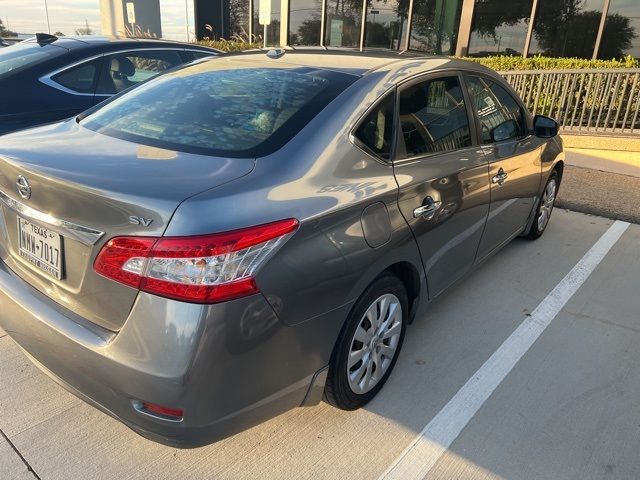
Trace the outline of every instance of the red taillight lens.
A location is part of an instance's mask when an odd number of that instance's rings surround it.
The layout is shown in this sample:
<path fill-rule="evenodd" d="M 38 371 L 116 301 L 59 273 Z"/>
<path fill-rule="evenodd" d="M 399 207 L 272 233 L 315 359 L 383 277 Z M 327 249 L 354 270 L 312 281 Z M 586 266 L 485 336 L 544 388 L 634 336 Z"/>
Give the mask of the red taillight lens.
<path fill-rule="evenodd" d="M 168 417 L 172 417 L 172 419 L 181 419 L 183 416 L 183 410 L 178 408 L 171 408 L 148 402 L 140 402 L 140 410 L 146 411 Z"/>
<path fill-rule="evenodd" d="M 254 278 L 256 271 L 284 242 L 298 228 L 298 220 L 290 219 L 224 233 L 190 237 L 116 237 L 105 245 L 94 263 L 95 270 L 104 276 L 147 292 L 181 300 L 203 303 L 214 303 L 247 295 L 258 291 Z"/>
<path fill-rule="evenodd" d="M 94 263 L 94 269 L 99 273 L 107 277 L 135 288 L 139 288 L 141 279 L 142 267 L 141 262 L 138 271 L 132 268 L 130 260 L 136 258 L 143 259 L 147 256 L 157 239 L 153 237 L 116 237 L 108 241 L 99 254 Z M 129 262 L 129 268 L 125 267 Z"/>

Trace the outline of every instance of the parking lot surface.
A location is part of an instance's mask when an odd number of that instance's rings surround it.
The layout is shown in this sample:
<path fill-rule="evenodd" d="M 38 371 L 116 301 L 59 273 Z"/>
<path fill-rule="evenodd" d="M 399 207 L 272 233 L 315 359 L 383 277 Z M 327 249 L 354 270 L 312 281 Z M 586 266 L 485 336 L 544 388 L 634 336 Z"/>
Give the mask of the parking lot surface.
<path fill-rule="evenodd" d="M 466 479 L 627 479 L 640 477 L 640 347 L 640 297 L 637 290 L 640 283 L 640 226 L 557 209 L 545 234 L 537 243 L 518 239 L 430 305 L 429 311 L 410 326 L 397 366 L 381 393 L 363 411 L 343 412 L 326 405 L 297 409 L 219 443 L 193 450 L 177 450 L 144 440 L 116 421 L 76 399 L 35 368 L 3 331 L 0 337 L 0 479 L 67 479 L 71 478 L 182 479 L 272 479 L 364 479 L 393 478 L 396 466 L 412 473 L 403 478 Z M 427 428 L 453 404 L 468 415 L 446 445 Z M 531 344 L 515 355 L 502 357 L 527 321 L 539 329 Z M 486 397 L 461 398 L 468 403 L 456 404 L 467 385 L 481 387 Z M 482 377 L 492 357 L 504 371 L 503 377 Z M 418 445 L 424 454 L 411 456 L 411 445 Z"/>

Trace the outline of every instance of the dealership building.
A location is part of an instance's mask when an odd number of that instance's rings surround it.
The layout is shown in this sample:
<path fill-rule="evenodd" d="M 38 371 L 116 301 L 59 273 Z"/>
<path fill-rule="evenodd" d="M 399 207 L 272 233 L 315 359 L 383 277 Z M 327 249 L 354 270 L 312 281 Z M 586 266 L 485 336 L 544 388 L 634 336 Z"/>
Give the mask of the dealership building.
<path fill-rule="evenodd" d="M 640 0 L 183 0 L 164 0 L 161 7 L 161 0 L 100 0 L 103 33 L 143 32 L 162 37 L 161 8 L 184 9 L 187 37 L 234 38 L 250 39 L 271 46 L 286 46 L 341 47 L 365 50 L 374 49 L 410 50 L 438 55 L 483 56 L 499 54 L 511 55 L 591 58 L 612 59 L 630 55 L 640 59 Z"/>
<path fill-rule="evenodd" d="M 640 58 L 640 0 L 194 0 L 195 28 L 198 37 L 232 38 L 238 36 L 245 38 L 249 36 L 271 46 L 349 47 L 359 49 L 384 49 L 421 51 L 430 54 L 483 56 L 497 54 L 523 55 L 528 56 L 540 54 L 553 57 L 611 58 L 629 55 Z"/>

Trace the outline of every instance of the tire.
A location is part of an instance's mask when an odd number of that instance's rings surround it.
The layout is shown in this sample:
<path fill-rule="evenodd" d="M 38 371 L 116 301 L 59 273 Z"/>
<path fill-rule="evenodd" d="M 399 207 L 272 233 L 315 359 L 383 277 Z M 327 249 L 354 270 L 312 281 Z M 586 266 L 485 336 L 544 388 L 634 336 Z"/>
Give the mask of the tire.
<path fill-rule="evenodd" d="M 394 367 L 401 349 L 408 321 L 408 299 L 405 287 L 395 275 L 385 272 L 371 284 L 356 302 L 344 325 L 334 348 L 331 359 L 324 393 L 325 401 L 338 408 L 345 410 L 355 410 L 365 405 L 380 391 Z M 351 352 L 355 352 L 353 360 L 349 361 Z"/>
<path fill-rule="evenodd" d="M 534 219 L 529 229 L 524 236 L 531 240 L 535 240 L 541 237 L 546 229 L 554 207 L 559 185 L 559 177 L 557 172 L 553 171 L 546 184 L 539 202 Z"/>

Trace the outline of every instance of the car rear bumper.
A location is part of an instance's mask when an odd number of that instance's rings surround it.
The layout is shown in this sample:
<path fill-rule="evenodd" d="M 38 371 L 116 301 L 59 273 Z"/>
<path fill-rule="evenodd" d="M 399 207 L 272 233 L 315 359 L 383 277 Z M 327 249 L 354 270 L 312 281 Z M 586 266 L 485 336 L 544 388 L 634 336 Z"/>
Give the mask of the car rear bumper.
<path fill-rule="evenodd" d="M 74 394 L 124 423 L 143 436 L 163 444 L 185 448 L 201 446 L 233 434 L 302 404 L 314 404 L 321 400 L 324 372 L 348 305 L 294 327 L 284 326 L 263 296 L 257 295 L 217 305 L 197 305 L 169 300 L 146 294 L 140 294 L 123 328 L 116 333 L 105 330 L 79 317 L 55 303 L 23 281 L 0 262 L 0 325 L 40 368 Z M 171 421 L 136 411 L 132 403 L 137 400 L 185 410 L 182 421 Z"/>

